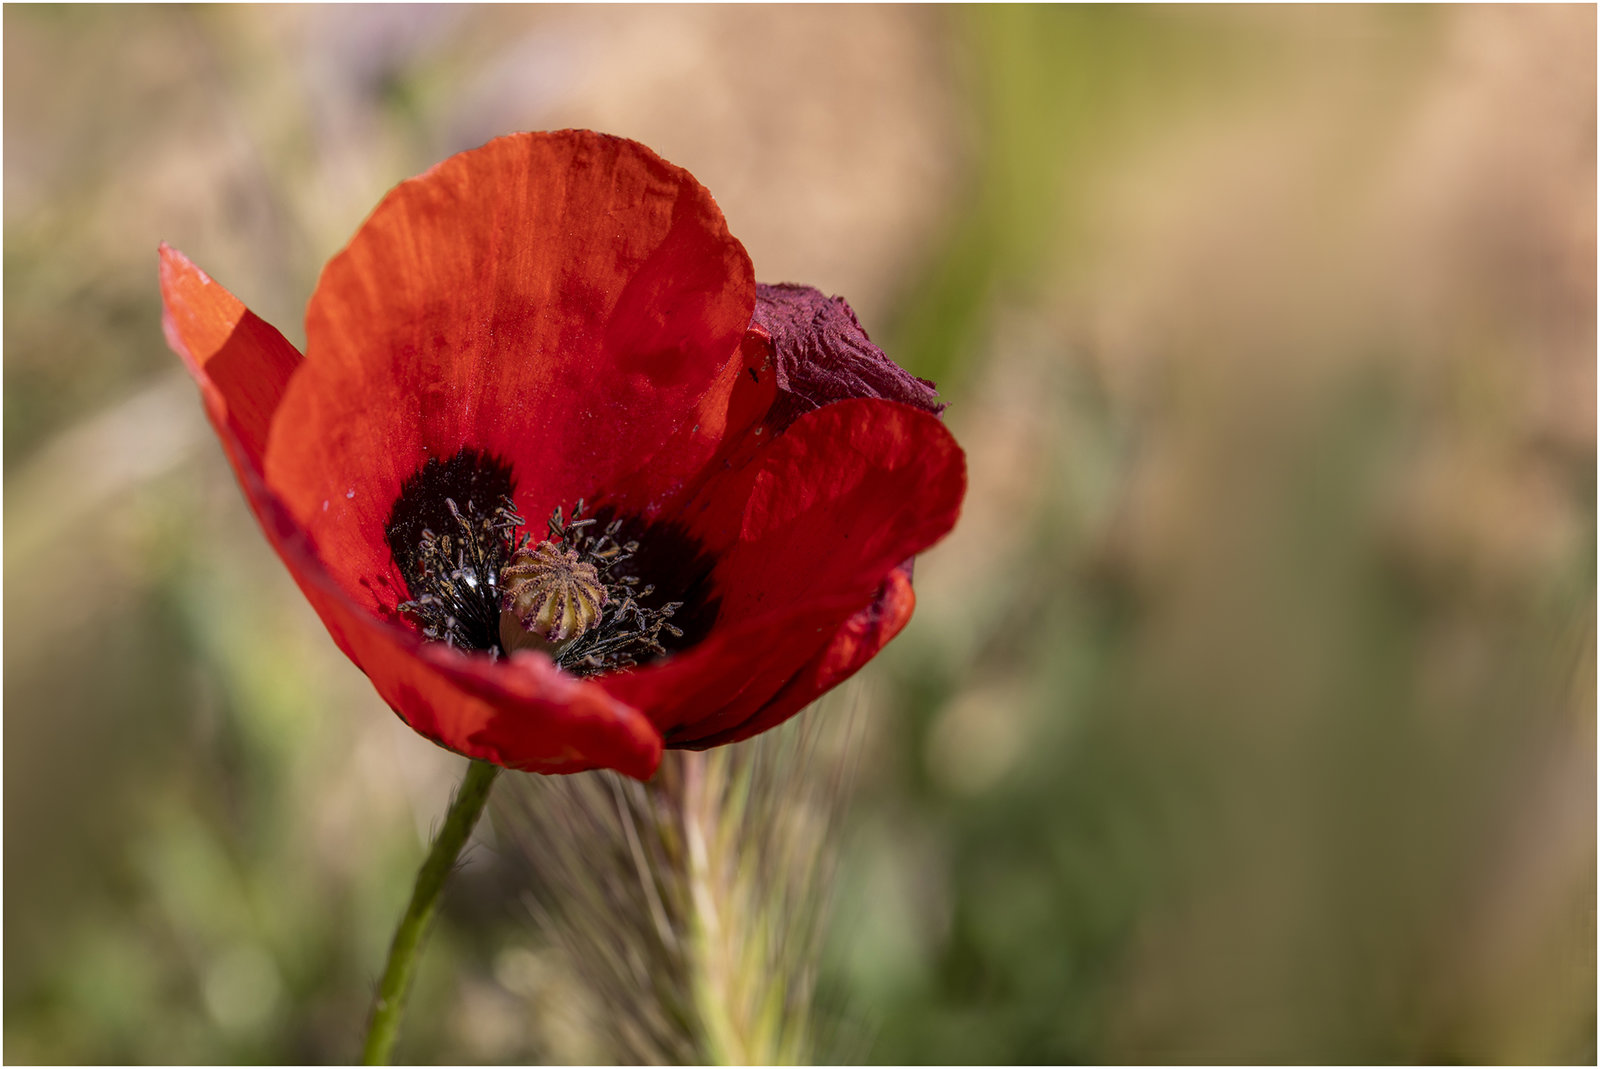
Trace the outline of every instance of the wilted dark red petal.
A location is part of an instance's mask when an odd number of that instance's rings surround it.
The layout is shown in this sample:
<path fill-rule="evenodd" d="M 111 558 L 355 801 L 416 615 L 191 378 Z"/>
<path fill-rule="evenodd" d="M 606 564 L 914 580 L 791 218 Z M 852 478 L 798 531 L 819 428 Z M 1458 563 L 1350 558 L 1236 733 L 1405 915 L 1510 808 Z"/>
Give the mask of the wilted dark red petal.
<path fill-rule="evenodd" d="M 340 586 L 374 611 L 391 610 L 403 591 L 383 531 L 401 483 L 431 457 L 447 459 L 465 446 L 502 458 L 515 468 L 518 507 L 534 518 L 612 485 L 662 448 L 737 354 L 753 308 L 754 283 L 748 258 L 708 193 L 689 175 L 638 144 L 584 131 L 509 136 L 451 159 L 391 191 L 347 247 L 326 268 L 308 311 L 308 364 L 291 386 L 267 451 L 268 481 L 313 534 Z"/>
<path fill-rule="evenodd" d="M 282 337 L 175 250 L 161 248 L 164 318 L 169 342 L 197 378 L 210 416 L 247 498 L 269 540 L 341 649 L 371 678 L 380 695 L 417 731 L 451 750 L 511 767 L 544 772 L 570 772 L 609 766 L 641 779 L 650 776 L 660 759 L 662 739 L 647 719 L 594 685 L 557 671 L 547 658 L 530 655 L 495 663 L 425 642 L 412 630 L 385 622 L 353 602 L 329 576 L 311 536 L 267 486 L 260 472 L 260 447 L 285 382 L 300 358 Z"/>
<path fill-rule="evenodd" d="M 758 285 L 753 324 L 770 335 L 777 376 L 778 397 L 765 421 L 770 430 L 781 431 L 805 412 L 838 401 L 856 398 L 878 398 L 895 401 L 935 414 L 943 410 L 934 384 L 909 374 L 872 343 L 845 299 L 827 296 L 813 287 L 792 284 Z"/>
<path fill-rule="evenodd" d="M 239 300 L 189 261 L 182 253 L 162 243 L 158 251 L 163 302 L 163 326 L 169 345 L 181 358 L 200 387 L 209 415 L 220 431 L 227 426 L 240 454 L 232 459 L 260 470 L 269 428 L 290 379 L 301 363 L 301 355 L 277 330 L 249 311 Z"/>
<path fill-rule="evenodd" d="M 961 449 L 936 417 L 893 402 L 859 399 L 829 405 L 802 416 L 745 468 L 709 485 L 701 501 L 680 517 L 720 559 L 711 579 L 722 604 L 716 625 L 703 647 L 670 662 L 602 681 L 610 693 L 644 710 L 672 744 L 737 727 L 757 713 L 836 637 L 848 619 L 872 605 L 890 572 L 946 534 L 955 523 L 965 488 L 965 464 Z"/>

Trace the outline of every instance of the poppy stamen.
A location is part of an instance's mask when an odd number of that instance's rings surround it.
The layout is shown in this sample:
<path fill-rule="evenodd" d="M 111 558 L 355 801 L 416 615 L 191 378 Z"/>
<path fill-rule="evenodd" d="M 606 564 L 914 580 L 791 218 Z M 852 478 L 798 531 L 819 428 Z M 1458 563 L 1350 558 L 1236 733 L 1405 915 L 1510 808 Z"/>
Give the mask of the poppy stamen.
<path fill-rule="evenodd" d="M 501 641 L 506 650 L 531 647 L 546 649 L 561 667 L 578 675 L 589 675 L 631 667 L 667 654 L 662 635 L 680 639 L 683 631 L 669 621 L 683 602 L 669 602 L 651 609 L 639 601 L 654 594 L 654 584 L 637 590 L 641 577 L 617 572 L 641 549 L 638 540 L 622 541 L 623 520 L 611 520 L 599 534 L 591 532 L 598 519 L 583 517 L 585 502 L 579 499 L 568 522 L 558 506 L 547 522 L 551 538 L 532 547 L 519 546 L 511 563 L 499 575 L 502 594 Z"/>
<path fill-rule="evenodd" d="M 547 519 L 548 538 L 535 544 L 513 502 L 514 484 L 509 466 L 477 451 L 464 450 L 447 460 L 431 460 L 405 483 L 386 527 L 386 537 L 412 597 L 396 606 L 400 614 L 416 624 L 424 638 L 496 657 L 521 649 L 543 649 L 563 670 L 585 676 L 632 667 L 665 656 L 668 642 L 684 638 L 684 631 L 671 620 L 682 600 L 651 607 L 657 587 L 643 584 L 635 560 L 642 543 L 625 535 L 625 520 L 586 515 L 586 502 L 579 498 L 569 516 L 558 506 Z"/>
<path fill-rule="evenodd" d="M 502 562 L 507 554 L 516 528 L 523 522 L 508 497 L 486 514 L 470 499 L 464 512 L 453 498 L 444 499 L 452 524 L 442 533 L 424 527 L 411 556 L 407 580 L 414 598 L 397 606 L 399 611 L 415 619 L 425 637 L 465 649 L 488 649 L 498 629 L 499 578 Z"/>

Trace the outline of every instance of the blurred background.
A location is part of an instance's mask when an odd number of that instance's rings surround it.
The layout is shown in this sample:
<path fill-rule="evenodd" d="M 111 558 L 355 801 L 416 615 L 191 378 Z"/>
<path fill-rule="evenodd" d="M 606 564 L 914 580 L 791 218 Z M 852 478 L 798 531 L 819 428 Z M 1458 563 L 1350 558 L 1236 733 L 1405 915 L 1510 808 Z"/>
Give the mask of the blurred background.
<path fill-rule="evenodd" d="M 411 734 L 336 650 L 257 530 L 160 326 L 155 245 L 172 242 L 299 345 L 304 304 L 324 263 L 393 183 L 508 130 L 587 126 L 643 140 L 712 189 L 764 281 L 800 281 L 846 296 L 890 355 L 940 385 L 972 472 L 962 524 L 917 565 L 917 617 L 885 654 L 810 714 L 859 724 L 858 774 L 844 817 L 821 999 L 849 1040 L 832 1056 L 886 1062 L 1595 1061 L 1596 18 L 1594 8 L 27 7 L 4 10 L 4 1058 L 14 1063 L 352 1060 L 390 932 L 462 762 Z M 503 841 L 486 825 L 426 957 L 399 1056 L 418 1061 L 582 1060 L 595 1050 L 562 1008 L 572 982 L 515 895 Z"/>

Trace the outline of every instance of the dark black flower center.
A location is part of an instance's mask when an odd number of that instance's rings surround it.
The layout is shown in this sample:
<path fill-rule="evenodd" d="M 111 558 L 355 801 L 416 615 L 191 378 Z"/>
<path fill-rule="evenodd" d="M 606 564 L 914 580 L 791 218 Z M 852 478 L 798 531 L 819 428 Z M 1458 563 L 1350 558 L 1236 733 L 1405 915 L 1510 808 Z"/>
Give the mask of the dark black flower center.
<path fill-rule="evenodd" d="M 545 649 L 565 671 L 587 676 L 644 664 L 699 641 L 714 622 L 719 603 L 708 595 L 712 559 L 674 524 L 647 524 L 605 508 L 589 517 L 580 499 L 567 519 L 558 506 L 546 524 L 547 537 L 535 542 L 513 503 L 514 481 L 510 466 L 486 454 L 466 448 L 447 460 L 432 459 L 404 482 L 385 529 L 386 539 L 411 596 L 396 607 L 428 639 L 498 657 L 522 646 Z"/>

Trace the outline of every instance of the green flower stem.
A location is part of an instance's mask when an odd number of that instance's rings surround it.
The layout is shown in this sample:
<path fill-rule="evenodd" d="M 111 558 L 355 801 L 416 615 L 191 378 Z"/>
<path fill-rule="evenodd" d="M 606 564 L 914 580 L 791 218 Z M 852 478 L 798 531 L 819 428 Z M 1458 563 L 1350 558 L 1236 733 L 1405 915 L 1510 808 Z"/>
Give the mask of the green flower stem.
<path fill-rule="evenodd" d="M 474 759 L 470 764 L 429 852 L 418 873 L 409 904 L 395 932 L 383 976 L 374 1001 L 363 1056 L 364 1065 L 389 1065 L 412 978 L 444 885 L 485 806 L 500 767 Z"/>

